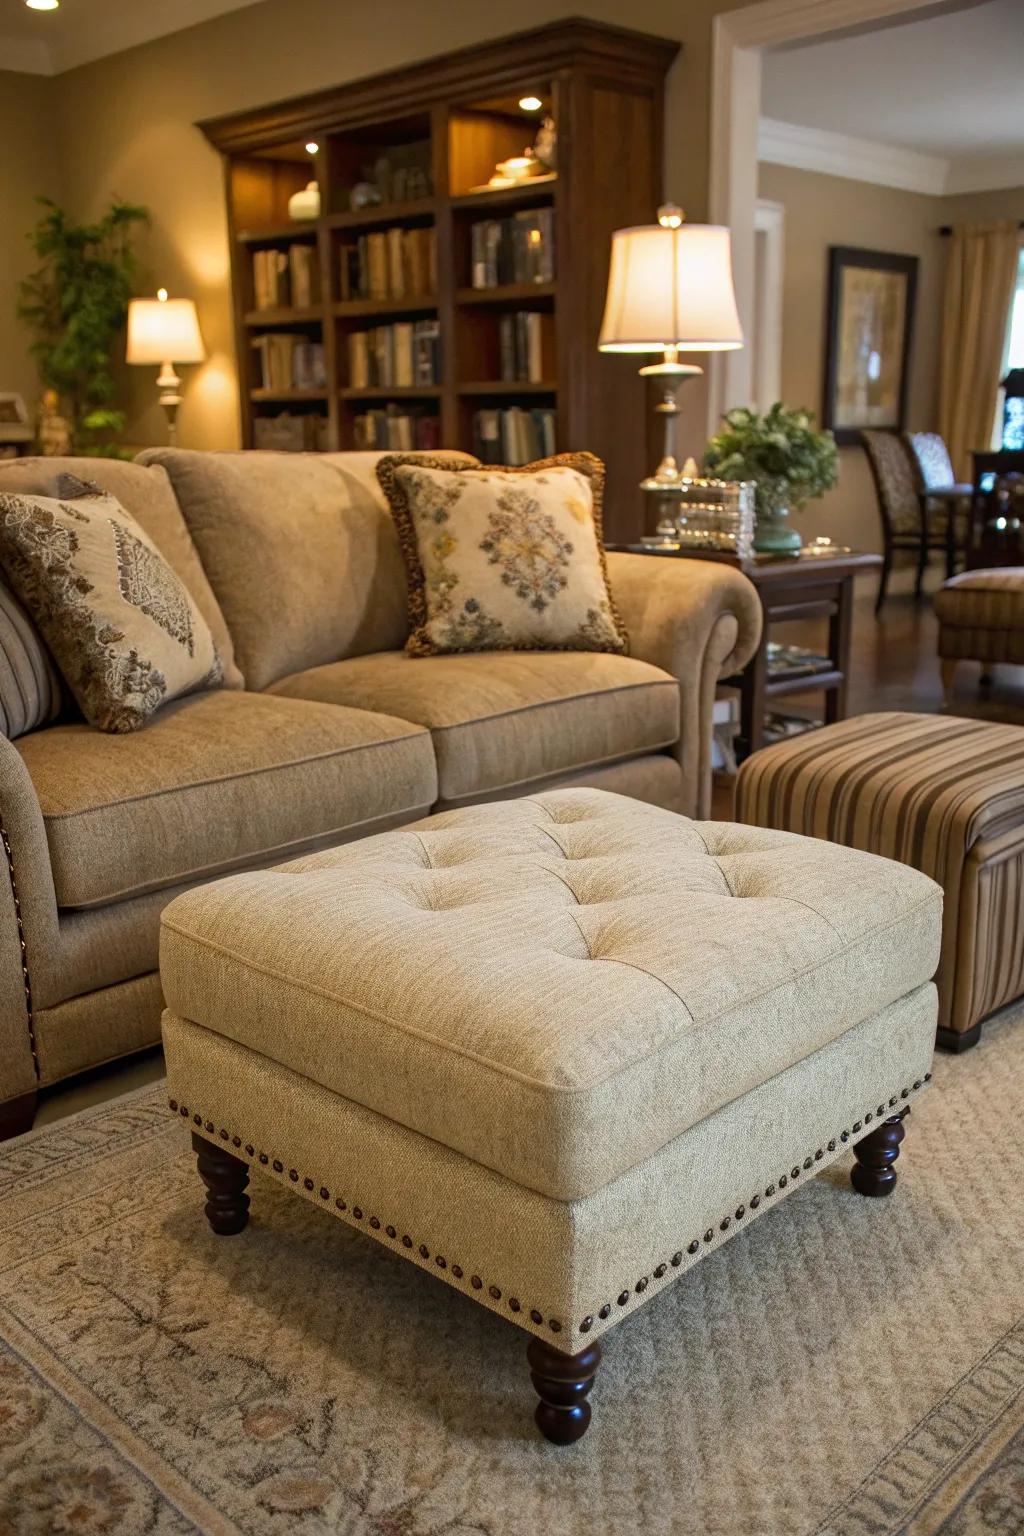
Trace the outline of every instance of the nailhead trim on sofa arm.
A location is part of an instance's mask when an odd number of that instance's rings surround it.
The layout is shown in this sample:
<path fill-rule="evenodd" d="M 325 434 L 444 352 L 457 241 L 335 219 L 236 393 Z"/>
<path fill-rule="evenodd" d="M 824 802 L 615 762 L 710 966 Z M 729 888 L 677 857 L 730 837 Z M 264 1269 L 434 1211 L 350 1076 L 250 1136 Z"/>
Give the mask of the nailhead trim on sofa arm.
<path fill-rule="evenodd" d="M 816 1150 L 754 1195 L 731 1211 L 711 1221 L 701 1237 L 691 1239 L 686 1246 L 622 1289 L 615 1299 L 620 1309 L 647 1291 L 651 1281 L 677 1278 L 687 1256 L 693 1259 L 731 1231 L 749 1212 L 757 1212 L 763 1203 L 825 1159 L 826 1153 L 834 1155 L 870 1132 L 873 1121 L 909 1114 L 907 1100 L 932 1080 L 930 1070 L 910 1086 L 902 1088 Z M 367 1216 L 363 1208 L 334 1193 L 320 1180 L 285 1166 L 284 1160 L 243 1141 L 242 1137 L 189 1110 L 187 1106 L 169 1097 L 169 1108 L 212 1141 L 218 1139 L 257 1164 L 266 1172 L 301 1188 L 303 1193 L 333 1207 L 344 1219 L 367 1226 L 378 1239 L 397 1243 L 426 1263 L 432 1258 L 430 1247 L 407 1233 L 399 1234 L 397 1227 L 374 1214 Z M 545 1326 L 552 1334 L 561 1334 L 566 1326 L 560 1319 L 545 1319 L 539 1308 L 525 1309 L 520 1299 L 473 1271 L 467 1279 L 472 1290 L 485 1293 L 492 1303 L 504 1301 L 520 1326 L 533 1333 Z M 610 1300 L 585 1317 L 570 1332 L 585 1335 L 592 1331 L 596 1318 L 603 1322 L 611 1316 L 614 1304 Z M 441 1254 L 433 1254 L 434 1265 L 459 1283 L 467 1277 L 465 1267 Z"/>

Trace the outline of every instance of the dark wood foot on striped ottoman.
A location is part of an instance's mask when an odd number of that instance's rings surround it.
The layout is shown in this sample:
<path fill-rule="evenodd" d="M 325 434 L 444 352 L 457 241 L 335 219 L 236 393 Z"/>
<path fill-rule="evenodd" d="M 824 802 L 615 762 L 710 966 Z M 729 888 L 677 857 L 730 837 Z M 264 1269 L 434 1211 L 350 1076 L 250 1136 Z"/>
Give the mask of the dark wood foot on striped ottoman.
<path fill-rule="evenodd" d="M 210 1226 L 217 1235 L 235 1235 L 247 1226 L 250 1201 L 245 1191 L 249 1181 L 249 1168 L 246 1162 L 193 1132 L 192 1143 L 197 1155 L 198 1170 L 208 1193 L 204 1210 Z"/>
<path fill-rule="evenodd" d="M 955 1053 L 962 1053 L 976 1046 L 980 1042 L 983 1024 L 979 1023 L 967 1031 L 958 1031 L 945 1027 L 940 1026 L 936 1033 L 936 1044 L 940 1047 Z"/>
<path fill-rule="evenodd" d="M 576 1355 L 567 1355 L 554 1350 L 542 1339 L 535 1337 L 530 1340 L 527 1353 L 533 1384 L 541 1400 L 536 1409 L 535 1420 L 543 1435 L 555 1445 L 570 1445 L 583 1436 L 590 1424 L 592 1412 L 587 1396 L 591 1389 L 601 1358 L 600 1344 L 596 1342 Z"/>
<path fill-rule="evenodd" d="M 851 1172 L 851 1182 L 858 1193 L 871 1197 L 883 1197 L 891 1194 L 897 1183 L 897 1174 L 894 1165 L 899 1155 L 900 1147 L 906 1133 L 903 1121 L 910 1111 L 906 1109 L 887 1119 L 874 1131 L 855 1146 L 854 1153 L 857 1161 Z"/>

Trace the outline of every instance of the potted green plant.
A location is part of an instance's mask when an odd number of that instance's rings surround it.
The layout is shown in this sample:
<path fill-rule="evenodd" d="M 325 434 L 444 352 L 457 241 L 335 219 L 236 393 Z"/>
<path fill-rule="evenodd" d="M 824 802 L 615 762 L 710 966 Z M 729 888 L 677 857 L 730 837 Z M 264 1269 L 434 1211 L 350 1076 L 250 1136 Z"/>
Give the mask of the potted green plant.
<path fill-rule="evenodd" d="M 112 371 L 114 344 L 125 323 L 137 266 L 131 240 L 137 226 L 149 219 L 146 208 L 115 200 L 105 215 L 93 224 L 76 224 L 51 199 L 40 199 L 46 210 L 28 237 L 41 264 L 21 285 L 18 314 L 37 334 L 30 350 L 37 362 L 43 386 L 56 393 L 69 427 L 72 447 L 75 452 L 108 456 L 120 454 L 112 439 L 124 426 L 124 414 L 113 404 L 116 386 Z"/>
<path fill-rule="evenodd" d="M 833 433 L 815 428 L 813 415 L 805 409 L 791 409 L 776 401 L 765 414 L 738 406 L 725 414 L 721 430 L 709 440 L 704 453 L 704 471 L 721 479 L 754 482 L 756 511 L 755 549 L 776 553 L 799 553 L 802 537 L 789 523 L 787 515 L 835 486 L 839 465 Z"/>

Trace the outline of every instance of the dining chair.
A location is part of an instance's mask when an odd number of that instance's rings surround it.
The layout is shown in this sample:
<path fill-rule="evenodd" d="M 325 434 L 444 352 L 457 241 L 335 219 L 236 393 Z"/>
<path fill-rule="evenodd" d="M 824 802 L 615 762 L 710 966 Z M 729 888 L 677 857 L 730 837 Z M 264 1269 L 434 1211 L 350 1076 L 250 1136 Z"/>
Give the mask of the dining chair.
<path fill-rule="evenodd" d="M 927 504 L 919 489 L 918 473 L 908 444 L 900 434 L 892 431 L 872 429 L 861 431 L 861 443 L 866 451 L 876 489 L 883 534 L 883 561 L 875 610 L 877 615 L 885 601 L 894 553 L 899 550 L 912 551 L 917 557 L 915 596 L 920 598 L 930 549 L 939 549 L 948 552 L 945 526 L 940 537 L 929 532 Z"/>
<path fill-rule="evenodd" d="M 971 484 L 957 482 L 949 450 L 941 434 L 934 432 L 915 432 L 904 434 L 917 472 L 918 487 L 925 513 L 925 521 L 930 547 L 937 547 L 943 539 L 946 552 L 946 578 L 950 579 L 955 572 L 958 553 L 965 550 L 973 488 Z"/>

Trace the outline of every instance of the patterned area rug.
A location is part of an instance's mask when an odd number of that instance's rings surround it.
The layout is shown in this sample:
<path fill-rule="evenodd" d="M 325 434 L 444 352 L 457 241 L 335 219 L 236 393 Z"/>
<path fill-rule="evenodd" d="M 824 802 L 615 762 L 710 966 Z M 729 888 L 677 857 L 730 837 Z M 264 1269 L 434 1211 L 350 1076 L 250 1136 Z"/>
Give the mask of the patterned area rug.
<path fill-rule="evenodd" d="M 253 1221 L 244 1236 L 217 1240 L 207 1229 L 187 1135 L 151 1090 L 0 1148 L 0 1531 L 5 1536 L 135 1536 L 196 1531 L 224 1536 L 628 1536 L 632 1532 L 759 1536 L 1011 1536 L 1024 1531 L 1024 1008 L 990 1025 L 980 1047 L 962 1058 L 938 1057 L 934 1088 L 914 1106 L 894 1198 L 870 1202 L 851 1194 L 845 1164 L 824 1172 L 608 1336 L 591 1433 L 573 1450 L 556 1450 L 535 1435 L 523 1334 L 270 1182 L 253 1177 Z"/>

